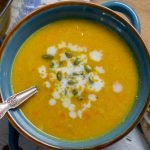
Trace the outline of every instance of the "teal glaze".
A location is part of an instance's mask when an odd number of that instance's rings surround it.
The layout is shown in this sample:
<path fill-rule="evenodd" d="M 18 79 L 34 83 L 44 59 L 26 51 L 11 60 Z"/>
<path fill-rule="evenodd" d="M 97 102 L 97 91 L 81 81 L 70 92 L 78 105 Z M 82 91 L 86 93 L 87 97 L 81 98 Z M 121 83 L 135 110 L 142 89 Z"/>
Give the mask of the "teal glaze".
<path fill-rule="evenodd" d="M 37 13 L 34 13 L 32 17 L 28 18 L 25 22 L 21 24 L 19 28 L 13 32 L 8 41 L 5 47 L 0 66 L 0 78 L 1 92 L 3 100 L 12 95 L 11 82 L 11 70 L 13 62 L 18 51 L 21 46 L 28 37 L 33 33 L 42 27 L 52 22 L 63 19 L 75 18 L 79 18 L 97 22 L 107 27 L 112 30 L 116 33 L 127 43 L 131 50 L 131 52 L 137 64 L 138 68 L 139 80 L 139 90 L 137 99 L 130 113 L 130 114 L 122 124 L 113 130 L 106 134 L 100 137 L 94 138 L 89 140 L 79 141 L 66 141 L 52 137 L 51 137 L 40 131 L 30 124 L 22 114 L 19 109 L 15 110 L 11 110 L 9 113 L 15 121 L 20 128 L 29 134 L 33 138 L 37 140 L 35 141 L 40 141 L 46 145 L 57 147 L 65 149 L 80 149 L 91 148 L 100 145 L 102 146 L 111 142 L 127 131 L 136 121 L 139 116 L 143 110 L 147 101 L 148 96 L 150 89 L 150 70 L 149 57 L 146 49 L 140 38 L 131 26 L 127 25 L 125 22 L 113 15 L 113 12 L 100 6 L 95 8 L 94 5 L 90 5 L 87 3 L 75 3 L 69 4 L 69 2 L 64 3 L 60 3 L 60 5 L 55 5 L 51 8 L 46 9 Z M 115 8 L 116 11 L 120 11 L 121 7 L 123 11 L 128 16 L 137 30 L 140 31 L 140 26 L 138 18 L 132 9 L 126 9 L 130 7 L 120 2 L 118 3 L 112 1 L 104 4 L 107 6 Z"/>
<path fill-rule="evenodd" d="M 107 2 L 104 2 L 102 5 L 115 11 L 122 13 L 130 20 L 131 24 L 135 27 L 138 32 L 142 31 L 141 30 L 140 25 L 140 21 L 138 16 L 134 10 L 126 4 L 122 3 L 118 1 L 113 0 L 111 0 Z"/>

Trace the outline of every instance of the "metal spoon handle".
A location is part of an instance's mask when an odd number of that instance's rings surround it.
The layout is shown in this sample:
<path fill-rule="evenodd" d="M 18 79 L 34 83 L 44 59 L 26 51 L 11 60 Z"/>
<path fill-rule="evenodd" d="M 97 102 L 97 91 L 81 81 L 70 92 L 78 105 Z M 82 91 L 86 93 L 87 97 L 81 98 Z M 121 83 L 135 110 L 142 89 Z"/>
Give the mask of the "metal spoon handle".
<path fill-rule="evenodd" d="M 30 88 L 25 90 L 12 96 L 11 96 L 8 98 L 7 99 L 5 102 L 1 103 L 0 104 L 0 119 L 2 118 L 9 109 L 13 109 L 17 107 L 22 104 L 22 103 L 28 99 L 36 93 L 37 93 L 37 89 L 36 87 L 32 87 Z"/>
<path fill-rule="evenodd" d="M 7 97 L 7 101 L 6 99 L 7 103 L 9 103 L 10 107 L 10 109 L 15 108 L 17 107 L 32 96 L 37 93 L 37 88 L 35 87 L 31 87 L 21 92 L 11 96 L 8 98 Z"/>
<path fill-rule="evenodd" d="M 5 114 L 10 108 L 9 103 L 5 102 L 7 103 L 0 103 L 0 119 L 2 119 Z"/>

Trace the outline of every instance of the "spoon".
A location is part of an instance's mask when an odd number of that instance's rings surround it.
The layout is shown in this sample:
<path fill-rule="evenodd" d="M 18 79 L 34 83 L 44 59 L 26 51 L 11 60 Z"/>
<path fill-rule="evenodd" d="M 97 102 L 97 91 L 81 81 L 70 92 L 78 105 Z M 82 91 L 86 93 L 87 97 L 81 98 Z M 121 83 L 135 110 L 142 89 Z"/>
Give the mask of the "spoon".
<path fill-rule="evenodd" d="M 5 101 L 2 103 L 0 103 L 0 119 L 2 119 L 5 114 L 8 110 L 16 108 L 32 96 L 38 92 L 36 87 L 32 86 L 34 87 L 31 87 L 23 91 L 13 95 L 7 98 L 6 101 Z"/>

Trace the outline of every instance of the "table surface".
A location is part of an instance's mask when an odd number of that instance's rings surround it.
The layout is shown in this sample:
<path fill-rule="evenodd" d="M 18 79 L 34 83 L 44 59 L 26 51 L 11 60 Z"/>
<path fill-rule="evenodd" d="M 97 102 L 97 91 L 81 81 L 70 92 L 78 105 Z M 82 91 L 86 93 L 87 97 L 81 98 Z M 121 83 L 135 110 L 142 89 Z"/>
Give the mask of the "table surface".
<path fill-rule="evenodd" d="M 135 10 L 139 16 L 141 23 L 141 35 L 150 53 L 150 42 L 148 34 L 149 36 L 150 34 L 150 21 L 147 19 L 150 19 L 150 0 L 119 0 L 122 2 L 126 3 L 135 9 Z M 148 150 L 150 149 L 150 145 L 148 143 L 145 139 L 143 135 L 140 131 L 138 127 L 136 127 L 133 131 L 124 138 L 112 146 L 111 145 L 108 149 L 107 147 L 106 150 L 134 150 L 132 149 L 139 150 Z M 21 15 L 24 15 L 25 12 L 22 10 L 27 6 L 23 5 L 26 3 L 30 3 L 30 4 L 34 2 L 34 6 L 38 6 L 39 3 L 44 2 L 53 2 L 56 0 L 14 0 L 13 4 L 12 5 L 12 19 L 11 28 L 16 22 L 18 20 L 21 18 Z M 90 0 L 97 3 L 99 3 L 106 2 L 106 0 Z M 19 12 L 17 7 L 21 7 L 19 6 L 23 7 L 19 10 Z M 25 10 L 28 11 L 28 9 Z"/>

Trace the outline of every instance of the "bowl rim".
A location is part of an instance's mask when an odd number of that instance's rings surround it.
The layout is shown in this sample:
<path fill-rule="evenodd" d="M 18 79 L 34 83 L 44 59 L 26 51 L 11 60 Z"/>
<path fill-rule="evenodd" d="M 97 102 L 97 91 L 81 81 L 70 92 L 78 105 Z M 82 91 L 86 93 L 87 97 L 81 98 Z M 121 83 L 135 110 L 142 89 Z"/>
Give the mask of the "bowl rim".
<path fill-rule="evenodd" d="M 81 1 L 61 1 L 52 4 L 48 4 L 40 7 L 32 12 L 26 16 L 20 21 L 16 24 L 14 28 L 10 31 L 4 40 L 1 47 L 0 48 L 0 60 L 1 60 L 5 47 L 14 33 L 16 32 L 18 28 L 28 21 L 33 16 L 45 10 L 60 6 L 65 5 L 79 5 L 88 6 L 104 11 L 109 13 L 116 18 L 122 22 L 132 30 L 142 44 L 144 48 L 145 53 L 147 56 L 150 64 L 150 56 L 147 49 L 145 44 L 140 35 L 134 27 L 124 19 L 120 16 L 110 9 L 104 6 L 89 2 Z M 120 140 L 121 139 L 131 131 L 139 122 L 144 115 L 144 111 L 145 112 L 150 100 L 150 90 L 147 99 L 143 108 L 139 116 L 138 116 L 130 127 L 115 138 L 103 144 L 96 146 L 96 148 L 104 148 Z M 62 149 L 62 148 L 52 145 L 47 144 L 42 141 L 40 141 L 25 131 L 18 125 L 9 112 L 6 115 L 9 121 L 15 129 L 25 137 L 34 143 L 46 148 Z M 1 97 L 0 101 L 4 101 L 1 91 L 0 90 Z"/>

